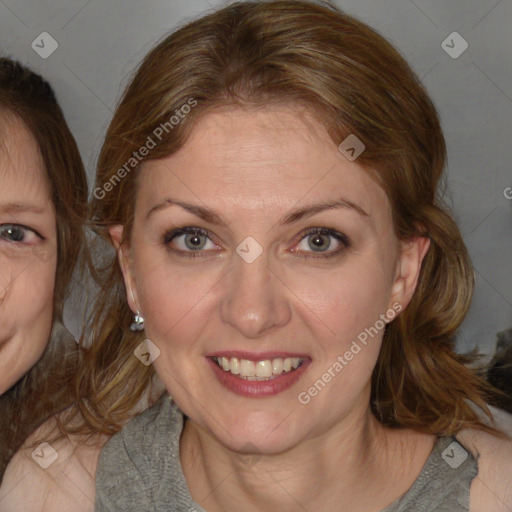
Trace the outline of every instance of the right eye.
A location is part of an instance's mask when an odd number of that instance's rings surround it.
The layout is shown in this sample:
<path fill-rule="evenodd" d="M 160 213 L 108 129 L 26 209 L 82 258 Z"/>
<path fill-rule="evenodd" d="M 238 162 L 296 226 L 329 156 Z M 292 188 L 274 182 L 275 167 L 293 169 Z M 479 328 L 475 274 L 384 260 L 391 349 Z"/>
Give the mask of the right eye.
<path fill-rule="evenodd" d="M 27 227 L 21 225 L 15 224 L 4 224 L 0 226 L 0 240 L 4 240 L 10 243 L 16 244 L 29 245 L 34 245 L 43 238 L 33 230 Z"/>
<path fill-rule="evenodd" d="M 205 257 L 209 251 L 203 249 L 210 249 L 215 248 L 215 244 L 212 242 L 208 231 L 197 227 L 185 227 L 172 230 L 164 235 L 163 243 L 169 246 L 173 252 L 180 256 L 191 257 Z M 173 243 L 178 247 L 177 249 L 170 247 Z M 208 240 L 210 244 L 208 248 Z"/>

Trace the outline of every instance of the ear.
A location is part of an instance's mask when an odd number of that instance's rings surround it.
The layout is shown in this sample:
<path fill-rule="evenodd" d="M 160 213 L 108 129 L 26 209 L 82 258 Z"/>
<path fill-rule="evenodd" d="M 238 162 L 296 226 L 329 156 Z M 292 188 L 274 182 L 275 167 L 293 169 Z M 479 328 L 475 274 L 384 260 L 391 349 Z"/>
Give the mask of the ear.
<path fill-rule="evenodd" d="M 400 253 L 396 270 L 395 279 L 392 288 L 390 303 L 399 302 L 404 310 L 408 305 L 413 295 L 417 285 L 421 269 L 422 262 L 430 246 L 430 238 L 422 236 L 410 239 L 400 242 Z"/>
<path fill-rule="evenodd" d="M 122 242 L 122 239 L 124 227 L 123 225 L 111 225 L 108 229 L 114 246 L 118 255 L 118 261 L 123 275 L 127 296 L 127 301 L 131 310 L 135 313 L 140 310 L 135 280 L 134 278 L 130 247 L 126 241 Z"/>

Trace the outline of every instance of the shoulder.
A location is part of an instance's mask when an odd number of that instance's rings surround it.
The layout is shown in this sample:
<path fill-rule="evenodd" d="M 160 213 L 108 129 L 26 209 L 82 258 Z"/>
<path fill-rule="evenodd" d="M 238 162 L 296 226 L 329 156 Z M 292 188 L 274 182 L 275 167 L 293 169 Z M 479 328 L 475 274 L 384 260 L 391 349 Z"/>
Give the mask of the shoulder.
<path fill-rule="evenodd" d="M 162 444 L 169 445 L 167 441 L 179 435 L 183 422 L 182 414 L 166 393 L 151 407 L 134 417 L 116 434 L 106 443 L 101 453 L 98 468 L 103 474 L 110 473 L 115 466 L 122 472 L 128 470 L 131 464 L 142 468 L 146 460 L 150 460 L 153 465 L 156 457 L 163 453 Z M 122 462 L 122 458 L 126 459 L 127 465 Z"/>
<path fill-rule="evenodd" d="M 25 442 L 21 449 L 14 455 L 7 468 L 0 489 L 0 503 L 2 512 L 17 512 L 21 510 L 25 512 L 85 512 L 94 510 L 94 478 L 97 461 L 102 446 L 107 438 L 99 437 L 87 441 L 72 437 L 66 437 L 54 440 L 58 432 L 56 420 L 52 418 L 39 427 Z"/>
<path fill-rule="evenodd" d="M 162 488 L 164 476 L 176 471 L 175 465 L 179 459 L 179 439 L 183 423 L 183 415 L 166 393 L 151 407 L 132 419 L 105 444 L 98 461 L 96 476 L 96 510 L 133 510 L 135 503 L 153 503 L 155 498 L 165 491 Z"/>
<path fill-rule="evenodd" d="M 491 510 L 495 512 L 509 512 L 512 508 L 512 415 L 498 409 L 490 408 L 493 415 L 495 427 L 508 436 L 503 438 L 475 429 L 467 429 L 458 433 L 456 437 L 460 442 L 473 456 L 477 460 L 478 472 L 471 485 L 470 494 L 470 512 L 487 512 Z"/>

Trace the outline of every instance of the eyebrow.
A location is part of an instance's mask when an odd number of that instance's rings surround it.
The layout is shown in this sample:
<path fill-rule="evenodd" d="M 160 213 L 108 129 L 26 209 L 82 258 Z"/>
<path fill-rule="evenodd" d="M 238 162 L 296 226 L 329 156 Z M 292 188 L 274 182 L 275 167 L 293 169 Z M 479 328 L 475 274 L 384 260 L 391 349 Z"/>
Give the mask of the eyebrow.
<path fill-rule="evenodd" d="M 314 215 L 322 211 L 335 209 L 346 208 L 352 210 L 365 217 L 369 217 L 369 214 L 356 204 L 351 201 L 344 199 L 317 203 L 292 210 L 279 220 L 279 225 L 286 225 L 294 223 L 300 220 Z M 220 226 L 227 227 L 227 225 L 219 213 L 212 209 L 188 203 L 171 198 L 166 198 L 165 200 L 151 208 L 146 216 L 146 220 L 153 214 L 174 205 L 179 206 L 209 223 Z"/>
<path fill-rule="evenodd" d="M 39 213 L 44 213 L 45 209 L 34 205 L 22 203 L 0 203 L 0 213 L 22 213 L 26 212 Z"/>

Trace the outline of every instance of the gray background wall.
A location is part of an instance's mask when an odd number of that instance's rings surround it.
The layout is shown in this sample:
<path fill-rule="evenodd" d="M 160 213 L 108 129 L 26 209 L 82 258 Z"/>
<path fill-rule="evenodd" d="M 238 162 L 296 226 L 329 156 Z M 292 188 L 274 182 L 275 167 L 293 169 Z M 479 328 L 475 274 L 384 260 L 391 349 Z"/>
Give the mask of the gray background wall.
<path fill-rule="evenodd" d="M 496 332 L 512 326 L 512 188 L 512 169 L 512 0 L 339 0 L 341 7 L 378 30 L 398 47 L 424 82 L 439 110 L 448 144 L 448 175 L 452 206 L 476 267 L 477 285 L 473 304 L 458 338 L 458 349 L 464 352 L 478 345 L 487 354 L 493 353 Z M 132 71 L 153 45 L 169 31 L 186 21 L 227 2 L 215 0 L 44 0 L 0 0 L 0 52 L 22 61 L 47 78 L 53 86 L 81 150 L 91 183 L 102 138 L 120 94 Z M 76 306 L 67 309 L 67 324 L 76 335 L 80 324 Z M 53 44 L 43 32 L 50 33 L 59 47 L 44 60 L 31 46 L 34 40 L 40 53 L 48 52 Z M 448 35 L 458 32 L 463 39 Z"/>

